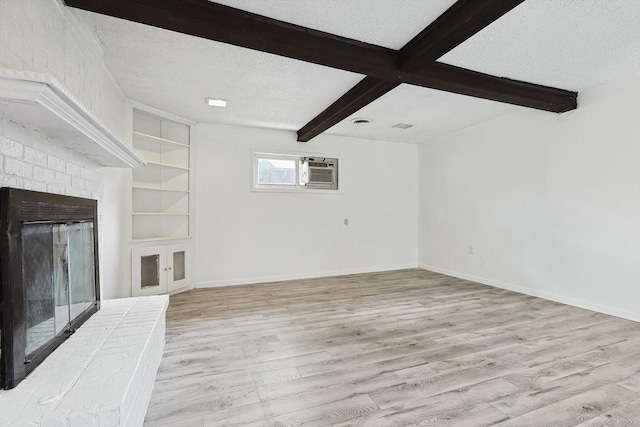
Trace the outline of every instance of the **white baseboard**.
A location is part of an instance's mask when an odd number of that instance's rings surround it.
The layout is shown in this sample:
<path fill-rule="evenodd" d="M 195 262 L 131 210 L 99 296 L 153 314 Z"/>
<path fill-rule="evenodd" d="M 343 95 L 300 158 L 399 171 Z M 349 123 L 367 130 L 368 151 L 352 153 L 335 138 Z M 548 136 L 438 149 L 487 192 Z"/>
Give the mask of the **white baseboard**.
<path fill-rule="evenodd" d="M 403 265 L 390 266 L 373 268 L 349 269 L 314 273 L 292 274 L 274 276 L 267 276 L 255 277 L 232 280 L 207 281 L 196 283 L 196 288 L 205 288 L 229 286 L 240 285 L 276 282 L 294 280 L 328 277 L 356 274 L 370 273 L 418 268 L 416 264 L 407 264 Z"/>
<path fill-rule="evenodd" d="M 638 322 L 640 322 L 640 313 L 600 304 L 589 301 L 554 294 L 495 280 L 441 268 L 424 264 L 419 264 L 419 268 L 442 274 L 472 281 L 491 286 L 516 292 L 553 301 L 618 317 Z"/>

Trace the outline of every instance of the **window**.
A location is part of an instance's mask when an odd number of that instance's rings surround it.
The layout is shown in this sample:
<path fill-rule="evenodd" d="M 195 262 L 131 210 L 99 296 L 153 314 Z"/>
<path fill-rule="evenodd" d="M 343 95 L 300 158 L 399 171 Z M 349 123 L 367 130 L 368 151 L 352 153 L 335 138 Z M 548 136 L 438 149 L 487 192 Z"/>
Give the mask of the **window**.
<path fill-rule="evenodd" d="M 259 158 L 258 159 L 258 170 L 257 183 L 260 185 L 296 185 L 296 159 Z"/>
<path fill-rule="evenodd" d="M 267 153 L 253 152 L 253 188 L 258 190 L 277 191 L 288 191 L 323 190 L 338 190 L 338 159 L 333 157 L 327 157 L 316 155 L 304 155 L 284 153 Z"/>

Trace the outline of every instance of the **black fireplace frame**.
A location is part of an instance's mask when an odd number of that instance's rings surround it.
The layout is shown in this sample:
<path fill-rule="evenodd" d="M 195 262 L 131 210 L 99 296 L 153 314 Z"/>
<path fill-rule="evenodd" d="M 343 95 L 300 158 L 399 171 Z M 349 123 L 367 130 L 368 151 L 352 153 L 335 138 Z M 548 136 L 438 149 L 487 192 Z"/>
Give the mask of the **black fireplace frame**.
<path fill-rule="evenodd" d="M 98 253 L 98 216 L 96 200 L 5 187 L 0 189 L 0 387 L 6 389 L 14 388 L 21 381 L 93 314 L 99 310 L 100 304 L 99 260 Z M 93 221 L 95 288 L 96 302 L 92 304 L 80 314 L 70 321 L 62 331 L 33 353 L 31 360 L 26 360 L 25 348 L 26 340 L 26 327 L 22 262 L 22 245 L 21 228 L 24 223 L 38 223 L 67 224 L 87 221 Z"/>

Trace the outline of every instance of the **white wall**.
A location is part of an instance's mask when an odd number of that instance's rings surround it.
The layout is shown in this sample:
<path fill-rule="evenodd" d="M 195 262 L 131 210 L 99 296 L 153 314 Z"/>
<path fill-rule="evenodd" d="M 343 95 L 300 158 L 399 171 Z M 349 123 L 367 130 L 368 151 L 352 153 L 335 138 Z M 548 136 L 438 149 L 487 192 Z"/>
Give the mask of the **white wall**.
<path fill-rule="evenodd" d="M 106 299 L 127 297 L 131 296 L 131 267 L 130 244 L 132 224 L 131 220 L 132 202 L 131 198 L 132 170 L 125 168 L 100 168 L 99 173 L 104 186 L 102 202 L 102 218 L 101 229 L 106 232 L 102 239 L 100 249 L 103 260 L 101 264 L 101 284 L 103 289 L 102 298 Z M 105 72 L 104 84 L 103 114 L 102 119 L 106 126 L 126 143 L 131 144 L 132 118 L 132 110 L 110 73 Z"/>
<path fill-rule="evenodd" d="M 561 115 L 526 110 L 476 126 L 420 146 L 419 223 L 419 261 L 421 267 L 640 321 L 640 75 L 580 93 L 578 110 Z M 469 245 L 473 245 L 475 254 L 469 254 Z"/>
<path fill-rule="evenodd" d="M 201 124 L 194 128 L 197 147 L 195 152 L 196 270 L 196 282 L 199 287 L 323 276 L 413 267 L 417 267 L 417 146 L 340 137 L 321 136 L 306 144 L 296 142 L 296 132 Z M 330 154 L 339 157 L 339 179 L 341 190 L 338 194 L 298 193 L 268 193 L 251 191 L 251 148 L 267 151 L 271 150 Z M 349 226 L 343 223 L 345 217 L 349 219 Z"/>
<path fill-rule="evenodd" d="M 113 132 L 125 141 L 129 141 L 124 97 L 105 68 L 102 47 L 73 9 L 65 7 L 60 0 L 0 0 L 0 67 L 45 73 L 53 76 L 65 85 L 81 103 L 85 106 Z M 44 133 L 30 130 L 0 117 L 0 186 L 9 186 L 97 199 L 99 203 L 99 217 L 102 298 L 111 298 L 129 295 L 129 277 L 128 264 L 122 262 L 128 246 L 128 224 L 130 220 L 129 198 L 122 196 L 131 192 L 126 177 L 131 175 L 127 170 L 101 168 L 93 162 L 59 146 Z"/>

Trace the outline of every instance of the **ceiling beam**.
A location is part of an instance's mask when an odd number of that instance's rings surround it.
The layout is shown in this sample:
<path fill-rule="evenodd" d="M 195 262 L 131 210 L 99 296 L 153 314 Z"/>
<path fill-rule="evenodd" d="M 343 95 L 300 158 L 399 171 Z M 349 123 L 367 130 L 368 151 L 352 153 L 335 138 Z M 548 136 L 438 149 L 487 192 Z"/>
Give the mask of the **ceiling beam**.
<path fill-rule="evenodd" d="M 577 93 L 565 90 L 490 75 L 442 63 L 436 62 L 419 74 L 400 74 L 401 82 L 418 86 L 504 103 L 557 113 L 566 112 L 577 108 Z M 401 84 L 370 77 L 366 77 L 332 104 L 297 131 L 297 141 L 306 142 L 343 120 Z"/>
<path fill-rule="evenodd" d="M 420 86 L 555 112 L 562 112 L 577 108 L 577 93 L 488 75 L 433 61 L 476 33 L 524 0 L 460 0 L 399 51 L 288 23 L 204 0 L 63 0 L 69 6 L 181 33 L 365 75 L 367 77 L 297 132 L 300 140 L 307 141 L 402 83 Z"/>
<path fill-rule="evenodd" d="M 438 62 L 434 63 L 421 73 L 402 76 L 405 83 L 485 99 L 557 113 L 566 112 L 577 108 L 577 92 L 500 77 L 478 72 Z"/>
<path fill-rule="evenodd" d="M 402 71 L 412 72 L 423 70 L 435 61 L 525 1 L 523 0 L 459 0 L 404 46 L 399 52 L 399 66 Z"/>
<path fill-rule="evenodd" d="M 205 0 L 63 0 L 68 6 L 198 37 L 348 71 L 365 75 L 373 75 L 386 79 L 397 79 L 397 51 L 266 17 Z"/>
<path fill-rule="evenodd" d="M 363 103 L 368 104 L 398 86 L 401 83 L 377 79 L 373 77 L 367 76 L 321 113 L 297 132 L 299 142 L 307 142 L 324 131 L 333 124 L 337 123 L 345 118 L 361 109 Z"/>
<path fill-rule="evenodd" d="M 525 0 L 459 0 L 405 45 L 398 53 L 398 63 L 400 71 L 412 74 L 408 77 L 419 77 L 411 81 L 433 85 L 438 84 L 438 80 L 430 75 L 425 76 L 420 74 L 442 56 L 523 2 Z M 298 141 L 305 142 L 351 115 L 353 110 L 358 110 L 366 106 L 375 99 L 355 91 L 348 91 L 349 96 L 343 96 L 304 126 L 298 132 Z M 395 87 L 386 84 L 385 80 L 378 78 L 369 84 L 378 87 L 370 91 L 377 91 L 382 95 Z M 456 86 L 458 93 L 466 88 Z M 442 87 L 447 86 L 447 82 L 442 82 Z M 474 90 L 478 88 L 473 86 L 469 89 Z M 331 110 L 331 114 L 326 113 Z"/>

